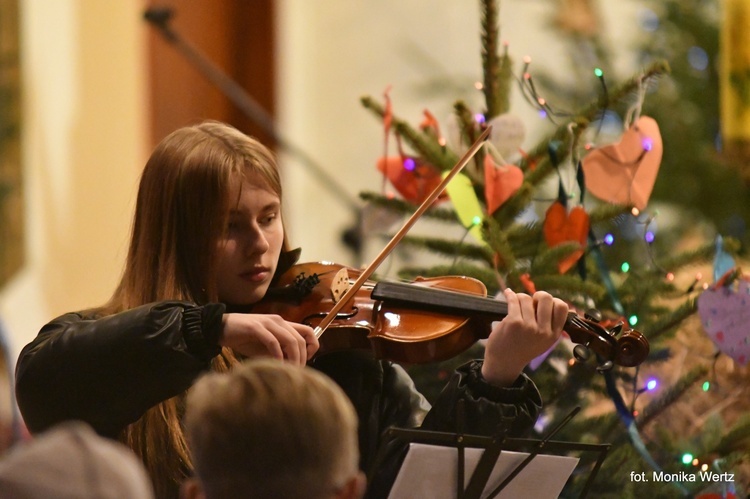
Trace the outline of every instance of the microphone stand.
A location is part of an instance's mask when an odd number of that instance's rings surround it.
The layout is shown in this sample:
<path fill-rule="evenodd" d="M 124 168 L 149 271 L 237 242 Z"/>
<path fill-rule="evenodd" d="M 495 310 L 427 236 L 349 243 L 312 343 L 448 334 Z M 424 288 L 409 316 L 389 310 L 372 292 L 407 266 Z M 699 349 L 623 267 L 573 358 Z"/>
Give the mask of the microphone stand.
<path fill-rule="evenodd" d="M 209 59 L 172 29 L 169 24 L 174 15 L 173 8 L 147 8 L 143 18 L 157 28 L 166 40 L 177 48 L 182 54 L 244 114 L 272 138 L 279 147 L 294 157 L 310 171 L 330 193 L 333 198 L 344 204 L 355 217 L 355 225 L 342 233 L 342 240 L 355 254 L 358 261 L 361 257 L 362 241 L 361 225 L 362 211 L 356 199 L 346 194 L 348 190 L 307 153 L 285 137 L 279 132 L 271 115 L 236 82 L 214 64 Z"/>

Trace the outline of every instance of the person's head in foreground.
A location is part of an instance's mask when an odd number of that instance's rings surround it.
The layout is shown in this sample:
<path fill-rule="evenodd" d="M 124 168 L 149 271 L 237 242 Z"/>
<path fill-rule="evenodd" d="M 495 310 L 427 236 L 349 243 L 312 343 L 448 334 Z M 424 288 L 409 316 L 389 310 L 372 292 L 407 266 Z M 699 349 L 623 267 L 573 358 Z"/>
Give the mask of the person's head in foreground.
<path fill-rule="evenodd" d="M 296 366 L 270 359 L 248 361 L 227 373 L 212 373 L 201 377 L 188 393 L 185 420 L 186 431 L 196 475 L 184 483 L 180 493 L 184 499 L 223 499 L 241 497 L 285 499 L 290 498 L 324 499 L 362 497 L 365 479 L 358 467 L 359 458 L 356 414 L 351 403 L 342 390 L 326 376 L 310 368 Z"/>
<path fill-rule="evenodd" d="M 4 499 L 149 499 L 154 497 L 149 478 L 142 464 L 130 449 L 119 443 L 99 436 L 87 425 L 81 422 L 71 421 L 59 425 L 39 435 L 32 441 L 18 445 L 0 460 L 0 496 Z"/>

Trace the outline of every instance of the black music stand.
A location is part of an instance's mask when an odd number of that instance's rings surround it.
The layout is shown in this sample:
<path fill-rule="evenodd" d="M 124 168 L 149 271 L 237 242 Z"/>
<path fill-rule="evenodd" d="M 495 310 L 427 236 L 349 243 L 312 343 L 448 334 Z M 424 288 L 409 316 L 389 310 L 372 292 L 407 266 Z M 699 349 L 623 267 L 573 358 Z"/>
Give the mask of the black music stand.
<path fill-rule="evenodd" d="M 391 448 L 394 441 L 399 440 L 404 444 L 418 443 L 455 448 L 458 454 L 457 483 L 456 499 L 481 499 L 496 463 L 503 451 L 527 452 L 528 456 L 513 469 L 494 490 L 484 497 L 488 499 L 496 497 L 537 456 L 543 451 L 559 455 L 577 451 L 599 453 L 579 498 L 585 498 L 610 448 L 610 444 L 586 444 L 551 440 L 552 436 L 574 416 L 581 408 L 577 408 L 542 440 L 521 438 L 507 438 L 502 431 L 493 437 L 390 427 L 385 434 L 385 442 L 377 456 L 373 469 L 377 469 L 386 457 L 385 448 Z M 464 490 L 466 468 L 465 453 L 466 448 L 476 448 L 484 450 L 469 480 L 468 486 Z"/>

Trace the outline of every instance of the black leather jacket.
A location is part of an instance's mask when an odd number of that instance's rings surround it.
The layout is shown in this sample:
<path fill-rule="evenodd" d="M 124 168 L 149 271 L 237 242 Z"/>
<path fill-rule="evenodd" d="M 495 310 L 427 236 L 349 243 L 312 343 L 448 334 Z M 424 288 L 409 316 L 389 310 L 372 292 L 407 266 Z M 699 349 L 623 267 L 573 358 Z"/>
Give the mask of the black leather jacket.
<path fill-rule="evenodd" d="M 86 313 L 67 313 L 45 325 L 34 340 L 21 351 L 16 370 L 16 391 L 19 408 L 30 431 L 40 432 L 61 421 L 74 419 L 86 421 L 101 435 L 116 437 L 125 426 L 137 420 L 148 408 L 189 388 L 197 376 L 209 368 L 209 360 L 220 351 L 216 341 L 220 328 L 224 304 L 198 306 L 184 302 L 168 301 L 146 305 L 114 315 L 98 318 Z M 503 423 L 511 436 L 519 436 L 532 427 L 541 407 L 540 395 L 531 381 L 523 374 L 511 388 L 496 388 L 481 379 L 481 360 L 470 363 L 456 371 L 433 408 L 416 390 L 409 376 L 398 364 L 374 359 L 365 353 L 339 352 L 317 358 L 312 365 L 335 380 L 348 394 L 359 415 L 359 439 L 362 469 L 369 469 L 380 445 L 383 431 L 393 425 L 401 427 L 422 427 L 430 430 L 455 431 L 457 399 L 464 399 L 465 433 L 493 435 Z M 386 497 L 401 455 L 392 458 L 390 470 L 373 475 L 368 497 Z"/>

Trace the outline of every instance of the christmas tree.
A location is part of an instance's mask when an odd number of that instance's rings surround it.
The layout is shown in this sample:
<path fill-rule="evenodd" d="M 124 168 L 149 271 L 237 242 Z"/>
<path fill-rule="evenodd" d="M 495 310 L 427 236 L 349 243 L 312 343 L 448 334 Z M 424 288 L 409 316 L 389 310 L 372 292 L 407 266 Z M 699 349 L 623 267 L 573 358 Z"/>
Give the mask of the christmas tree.
<path fill-rule="evenodd" d="M 517 64 L 499 38 L 499 4 L 493 0 L 481 1 L 482 75 L 483 108 L 456 101 L 450 124 L 442 127 L 429 112 L 417 127 L 397 116 L 387 93 L 384 101 L 364 96 L 362 104 L 383 120 L 386 136 L 394 136 L 398 154 L 380 159 L 378 167 L 400 196 L 363 192 L 368 204 L 408 215 L 486 127 L 493 126 L 489 142 L 465 169 L 460 181 L 449 187 L 446 201 L 423 215 L 448 228 L 437 236 L 407 236 L 403 243 L 414 251 L 435 255 L 437 264 L 400 267 L 399 277 L 463 275 L 482 281 L 491 297 L 506 286 L 518 291 L 545 290 L 568 301 L 573 308 L 600 324 L 612 351 L 593 350 L 594 356 L 565 340 L 527 369 L 540 388 L 546 407 L 534 431 L 540 439 L 579 406 L 584 409 L 554 435 L 556 440 L 612 445 L 588 493 L 593 497 L 679 497 L 690 496 L 733 497 L 750 491 L 750 417 L 743 415 L 742 382 L 747 380 L 744 351 L 717 350 L 723 340 L 714 327 L 727 317 L 742 316 L 747 282 L 737 263 L 743 257 L 745 234 L 730 224 L 732 216 L 747 217 L 746 188 L 726 163 L 706 173 L 704 158 L 722 159 L 707 148 L 696 150 L 717 127 L 715 120 L 698 120 L 704 128 L 674 119 L 674 99 L 697 99 L 700 94 L 674 96 L 675 88 L 688 81 L 680 58 L 672 70 L 660 56 L 669 53 L 664 42 L 643 56 L 643 69 L 621 83 L 609 83 L 607 53 L 597 35 L 559 17 L 560 24 L 576 47 L 585 42 L 598 62 L 580 74 L 590 83 L 565 88 L 541 73 L 539 79 L 527 59 Z M 552 133 L 531 147 L 521 150 L 523 124 L 511 113 L 510 93 L 518 90 L 552 125 Z M 463 354 L 440 364 L 409 367 L 417 385 L 430 399 L 453 367 L 479 354 L 481 342 Z M 692 182 L 733 183 L 732 189 L 714 195 L 711 210 L 684 196 L 686 168 L 693 174 Z M 595 462 L 582 453 L 580 466 L 564 489 L 564 497 L 578 497 Z M 651 347 L 643 363 L 628 358 L 636 333 L 630 327 L 643 332 Z M 675 2 L 663 2 L 666 17 L 689 18 Z M 686 28 L 699 30 L 697 6 Z M 717 112 L 719 100 L 706 97 L 712 112 Z M 691 194 L 701 197 L 711 184 Z M 459 227 L 458 238 L 444 236 Z"/>

